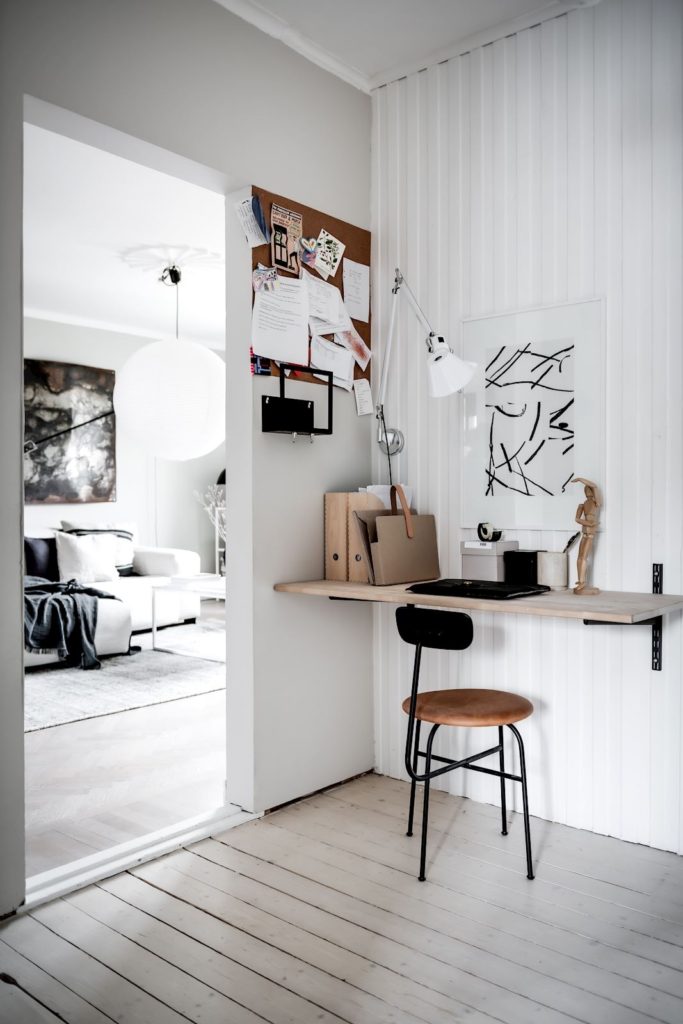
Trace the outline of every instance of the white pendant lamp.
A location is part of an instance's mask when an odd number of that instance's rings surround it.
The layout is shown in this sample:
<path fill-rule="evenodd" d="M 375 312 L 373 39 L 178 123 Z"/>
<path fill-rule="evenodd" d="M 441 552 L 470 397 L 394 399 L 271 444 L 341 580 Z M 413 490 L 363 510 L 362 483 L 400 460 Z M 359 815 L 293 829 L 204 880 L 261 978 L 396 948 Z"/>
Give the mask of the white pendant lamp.
<path fill-rule="evenodd" d="M 118 425 L 136 439 L 141 448 L 149 454 L 172 461 L 184 461 L 200 457 L 216 448 L 225 439 L 225 364 L 216 353 L 200 344 L 178 339 L 178 285 L 182 275 L 176 265 L 164 269 L 161 280 L 176 287 L 176 339 L 151 343 L 138 350 L 118 372 L 114 392 L 114 405 Z"/>

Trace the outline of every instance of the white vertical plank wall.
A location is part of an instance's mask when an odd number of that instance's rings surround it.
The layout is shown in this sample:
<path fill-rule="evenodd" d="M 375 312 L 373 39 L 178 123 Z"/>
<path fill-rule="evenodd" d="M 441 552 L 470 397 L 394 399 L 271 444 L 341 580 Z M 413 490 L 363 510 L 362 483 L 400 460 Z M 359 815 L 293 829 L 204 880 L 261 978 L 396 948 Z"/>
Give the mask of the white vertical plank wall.
<path fill-rule="evenodd" d="M 373 201 L 375 350 L 380 357 L 388 321 L 393 268 L 399 265 L 434 326 L 455 342 L 462 318 L 604 295 L 606 302 L 606 531 L 598 538 L 594 579 L 605 589 L 650 591 L 652 562 L 663 562 L 665 591 L 683 592 L 683 382 L 681 295 L 682 265 L 682 94 L 683 4 L 678 0 L 605 0 L 595 7 L 576 10 L 389 84 L 374 92 Z M 481 615 L 475 616 L 475 644 L 462 655 L 429 654 L 424 661 L 430 687 L 489 685 L 517 690 L 533 699 L 537 713 L 524 725 L 531 775 L 532 811 L 544 818 L 683 853 L 683 631 L 679 616 L 665 622 L 662 673 L 651 672 L 648 630 Z M 459 575 L 459 541 L 472 535 L 460 529 L 460 401 L 428 399 L 421 333 L 406 303 L 402 305 L 386 418 L 404 430 L 407 442 L 394 474 L 415 487 L 418 508 L 437 514 L 443 575 Z M 404 717 L 399 707 L 410 680 L 411 652 L 397 638 L 392 609 L 375 609 L 375 712 L 377 769 L 403 778 Z M 497 780 L 461 771 L 442 784 L 481 801 L 498 803 Z M 523 547 L 558 547 L 568 534 L 505 531 Z M 453 731 L 441 740 L 452 752 L 474 750 L 479 739 Z M 376 451 L 375 479 L 387 480 L 386 466 Z"/>

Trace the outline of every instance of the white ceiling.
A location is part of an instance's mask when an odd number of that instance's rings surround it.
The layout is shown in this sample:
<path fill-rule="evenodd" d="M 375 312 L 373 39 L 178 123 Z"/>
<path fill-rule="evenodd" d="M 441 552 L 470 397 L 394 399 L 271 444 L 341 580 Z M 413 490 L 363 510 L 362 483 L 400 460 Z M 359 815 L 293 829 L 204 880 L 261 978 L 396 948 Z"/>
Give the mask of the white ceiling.
<path fill-rule="evenodd" d="M 575 0 L 574 4 L 555 0 L 341 0 L 215 0 L 221 5 L 319 64 L 365 91 L 433 62 L 437 55 L 445 55 L 448 50 L 501 26 L 519 27 L 513 24 L 519 17 L 556 14 L 573 6 L 591 5 L 599 0 Z"/>
<path fill-rule="evenodd" d="M 181 335 L 221 349 L 224 345 L 224 196 L 32 125 L 25 126 L 24 257 L 24 299 L 26 315 L 90 325 L 143 336 L 161 337 L 175 332 L 175 289 L 157 282 L 167 254 L 196 249 L 194 262 L 179 260 L 183 276 L 179 287 Z M 157 255 L 142 260 L 134 250 L 151 246 Z M 130 264 L 147 263 L 145 269 Z"/>

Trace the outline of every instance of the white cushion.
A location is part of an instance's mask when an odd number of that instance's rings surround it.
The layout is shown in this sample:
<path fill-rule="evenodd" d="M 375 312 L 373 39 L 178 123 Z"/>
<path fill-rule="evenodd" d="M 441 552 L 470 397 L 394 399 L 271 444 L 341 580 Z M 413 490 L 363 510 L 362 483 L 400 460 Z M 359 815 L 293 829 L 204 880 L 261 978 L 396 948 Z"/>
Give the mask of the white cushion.
<path fill-rule="evenodd" d="M 97 584 L 97 589 L 111 593 L 120 598 L 129 610 L 133 631 L 148 629 L 152 626 L 153 585 L 163 585 L 169 582 L 168 577 L 162 576 L 134 576 L 132 577 L 120 577 L 114 581 Z M 164 590 L 157 592 L 157 625 L 162 626 L 198 617 L 200 613 L 200 598 L 198 594 L 185 591 L 168 591 Z"/>
<path fill-rule="evenodd" d="M 59 532 L 56 535 L 57 557 L 60 580 L 65 581 L 75 579 L 82 584 L 116 579 L 119 575 L 116 566 L 116 539 L 112 534 L 90 535 L 81 537 Z"/>
<path fill-rule="evenodd" d="M 132 571 L 135 539 L 137 528 L 137 524 L 133 522 L 96 522 L 90 523 L 61 520 L 61 529 L 66 532 L 82 536 L 90 534 L 110 534 L 114 537 L 116 545 L 115 562 L 120 571 Z"/>
<path fill-rule="evenodd" d="M 136 573 L 145 576 L 194 576 L 200 573 L 200 558 L 199 553 L 189 550 L 170 548 L 148 547 L 136 547 L 134 557 L 134 568 Z"/>

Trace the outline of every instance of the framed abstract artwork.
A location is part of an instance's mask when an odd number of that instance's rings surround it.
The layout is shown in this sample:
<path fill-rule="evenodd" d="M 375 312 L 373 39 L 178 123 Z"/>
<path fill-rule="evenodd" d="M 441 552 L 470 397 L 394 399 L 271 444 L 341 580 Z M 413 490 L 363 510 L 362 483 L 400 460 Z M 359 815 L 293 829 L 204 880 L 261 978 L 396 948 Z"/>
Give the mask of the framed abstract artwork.
<path fill-rule="evenodd" d="M 497 527 L 512 529 L 572 529 L 582 491 L 570 482 L 576 475 L 604 483 L 604 415 L 605 405 L 603 301 L 598 299 L 467 320 L 462 322 L 463 357 L 477 364 L 477 372 L 463 397 L 464 438 L 462 526 L 475 527 L 480 522 L 491 522 Z"/>
<path fill-rule="evenodd" d="M 44 360 L 24 359 L 24 416 L 25 420 L 24 475 L 25 500 L 27 504 L 110 502 L 116 500 L 116 438 L 113 408 L 114 370 Z"/>

